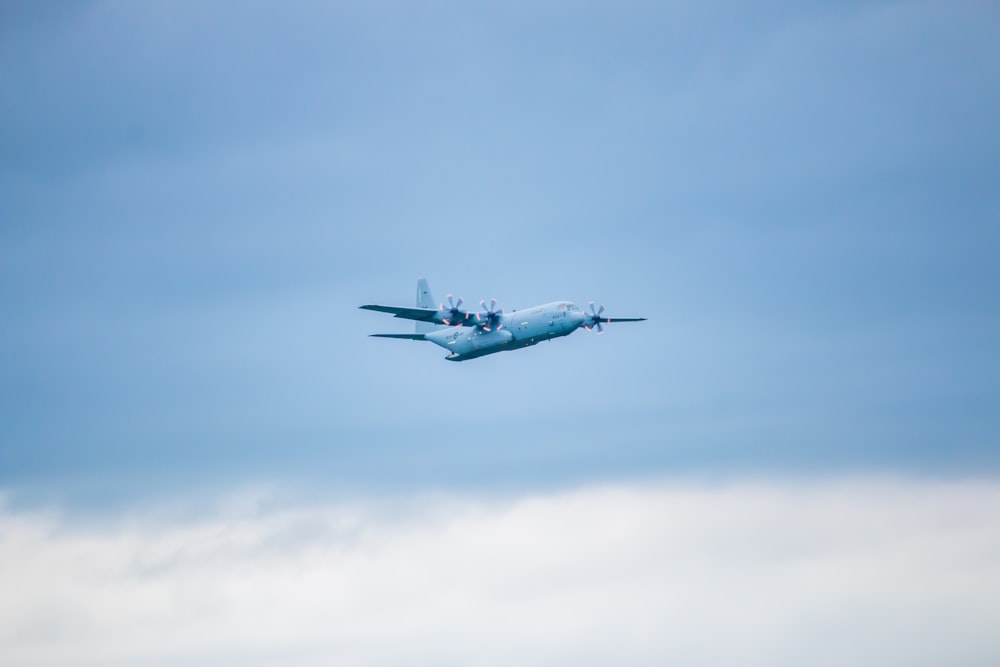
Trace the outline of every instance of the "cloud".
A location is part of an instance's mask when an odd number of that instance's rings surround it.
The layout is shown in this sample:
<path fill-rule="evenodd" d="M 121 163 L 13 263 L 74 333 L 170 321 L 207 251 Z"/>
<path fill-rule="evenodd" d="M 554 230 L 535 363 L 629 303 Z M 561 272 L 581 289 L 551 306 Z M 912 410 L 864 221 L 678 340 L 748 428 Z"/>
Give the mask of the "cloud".
<path fill-rule="evenodd" d="M 806 483 L 703 485 L 618 485 L 508 498 L 423 496 L 375 502 L 277 503 L 266 494 L 223 500 L 193 515 L 151 510 L 124 518 L 89 520 L 3 506 L 0 539 L 0 651 L 10 665 L 397 665 L 613 665 L 867 665 L 996 664 L 1000 657 L 994 622 L 1000 615 L 1000 482 L 938 482 L 864 479 Z"/>

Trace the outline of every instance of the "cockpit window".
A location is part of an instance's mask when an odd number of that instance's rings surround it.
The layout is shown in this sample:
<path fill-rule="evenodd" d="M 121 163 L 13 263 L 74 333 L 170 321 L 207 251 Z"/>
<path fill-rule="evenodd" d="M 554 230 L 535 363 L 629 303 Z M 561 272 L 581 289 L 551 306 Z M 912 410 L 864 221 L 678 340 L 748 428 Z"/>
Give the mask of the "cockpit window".
<path fill-rule="evenodd" d="M 577 306 L 574 304 L 568 304 L 566 307 L 567 310 L 574 311 L 578 310 Z"/>

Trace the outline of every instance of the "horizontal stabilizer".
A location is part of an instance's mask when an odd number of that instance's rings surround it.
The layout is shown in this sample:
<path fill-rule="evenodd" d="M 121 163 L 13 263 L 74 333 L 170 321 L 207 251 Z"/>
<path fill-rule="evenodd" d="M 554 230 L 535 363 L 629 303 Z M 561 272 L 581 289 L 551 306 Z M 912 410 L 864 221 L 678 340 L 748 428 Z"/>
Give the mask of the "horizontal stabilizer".
<path fill-rule="evenodd" d="M 370 337 L 377 337 L 401 339 L 416 340 L 426 340 L 425 334 L 421 333 L 414 333 L 412 334 L 370 334 Z"/>

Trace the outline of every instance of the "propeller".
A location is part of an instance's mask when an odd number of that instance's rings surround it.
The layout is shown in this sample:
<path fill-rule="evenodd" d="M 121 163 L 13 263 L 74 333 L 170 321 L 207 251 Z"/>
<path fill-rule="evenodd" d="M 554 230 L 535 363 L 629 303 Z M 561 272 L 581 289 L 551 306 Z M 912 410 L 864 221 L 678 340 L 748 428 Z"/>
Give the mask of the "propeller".
<path fill-rule="evenodd" d="M 464 301 L 460 296 L 455 303 L 452 293 L 447 295 L 448 302 L 448 306 L 441 304 L 439 309 L 448 315 L 441 321 L 446 325 L 463 326 L 465 320 L 469 318 L 470 314 L 460 309 Z"/>
<path fill-rule="evenodd" d="M 595 309 L 595 302 L 590 300 L 589 304 L 590 310 L 590 314 L 585 321 L 583 326 L 587 331 L 596 330 L 597 334 L 599 335 L 603 333 L 603 329 L 602 322 L 610 322 L 610 319 L 601 317 L 605 309 L 604 305 L 600 305 L 599 309 Z"/>
<path fill-rule="evenodd" d="M 487 332 L 491 332 L 494 328 L 499 331 L 503 326 L 502 320 L 503 312 L 502 308 L 499 312 L 496 308 L 497 300 L 493 298 L 488 309 L 485 300 L 481 300 L 480 304 L 485 312 L 484 314 L 476 313 L 477 321 L 481 322 L 482 329 Z"/>

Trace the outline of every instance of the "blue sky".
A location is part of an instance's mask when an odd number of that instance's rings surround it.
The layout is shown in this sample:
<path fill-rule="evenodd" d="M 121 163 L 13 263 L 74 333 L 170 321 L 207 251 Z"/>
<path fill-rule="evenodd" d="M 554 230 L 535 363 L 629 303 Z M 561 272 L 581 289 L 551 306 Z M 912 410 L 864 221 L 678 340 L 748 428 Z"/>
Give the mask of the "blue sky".
<path fill-rule="evenodd" d="M 9 5 L 3 25 L 2 228 L 3 486 L 27 491 L 70 490 L 92 499 L 280 476 L 357 487 L 546 484 L 623 475 L 850 470 L 996 472 L 998 462 L 999 262 L 997 11 L 987 3 L 838 3 L 828 6 L 634 3 L 626 7 L 529 3 L 504 7 L 297 4 L 224 6 L 95 3 L 65 6 Z M 417 276 L 427 276 L 439 299 L 451 291 L 473 302 L 494 296 L 509 309 L 560 298 L 603 301 L 614 314 L 648 316 L 650 322 L 458 365 L 445 364 L 432 346 L 366 339 L 368 332 L 403 330 L 399 322 L 355 309 L 362 302 L 410 304 Z"/>
<path fill-rule="evenodd" d="M 779 496 L 792 505 L 816 484 L 820 516 L 862 518 L 864 509 L 839 490 L 843 480 L 896 480 L 861 494 L 899 526 L 922 526 L 915 545 L 942 539 L 935 512 L 995 509 L 1000 456 L 1000 10 L 990 2 L 686 3 L 239 3 L 13 3 L 0 7 L 0 507 L 12 530 L 4 550 L 18 567 L 74 547 L 56 539 L 82 530 L 81 544 L 180 544 L 234 520 L 282 537 L 293 526 L 362 503 L 358 524 L 402 549 L 422 528 L 451 545 L 449 527 L 515 521 L 518 539 L 531 540 L 578 504 L 600 508 L 610 484 L 626 514 L 649 500 L 666 513 L 689 507 L 709 520 L 707 550 L 734 537 L 716 510 Z M 559 299 L 605 303 L 610 314 L 650 320 L 454 365 L 433 345 L 367 338 L 368 333 L 410 331 L 406 323 L 356 308 L 362 303 L 411 304 L 419 276 L 427 276 L 439 301 L 450 291 L 472 303 L 495 296 L 507 310 Z M 996 553 L 996 522 L 983 518 L 945 560 L 957 568 Z M 838 545 L 873 557 L 872 571 L 894 572 L 895 560 L 873 546 L 864 524 Z M 799 649 L 771 652 L 752 638 L 747 664 L 803 664 Z M 381 508 L 386 498 L 420 498 L 452 498 L 413 514 Z M 631 662 L 691 661 L 697 652 L 656 645 Z M 985 634 L 954 637 L 990 663 L 1000 650 Z M 49 593 L 27 591 L 6 615 L 25 619 Z M 232 557 L 268 581 L 270 557 L 256 551 Z M 972 598 L 963 608 L 971 629 L 998 609 Z M 760 532 L 782 543 L 782 512 L 763 511 Z M 0 640 L 10 651 L 29 651 L 34 625 Z M 232 496 L 293 509 L 229 512 Z M 38 627 L 74 627 L 69 606 L 57 607 Z M 341 542 L 322 531 L 301 543 L 321 551 Z M 362 652 L 355 664 L 398 664 L 398 657 Z M 935 511 L 907 510 L 923 494 L 942 501 Z M 210 507 L 205 525 L 190 523 L 189 504 Z M 82 518 L 126 522 L 105 535 Z M 951 582 L 930 562 L 913 577 Z M 930 632 L 919 619 L 897 625 L 912 636 Z M 903 584 L 885 597 L 904 609 L 909 589 Z M 691 498 L 674 496 L 673 485 L 703 484 Z M 584 664 L 558 651 L 539 664 Z M 528 567 L 527 581 L 552 563 L 543 558 Z M 522 502 L 543 512 L 520 524 Z M 274 656 L 301 639 L 275 638 Z M 362 580 L 375 582 L 382 571 L 375 559 Z M 469 663 L 468 654 L 439 655 L 426 658 Z M 801 609 L 788 606 L 775 619 L 794 619 Z M 714 652 L 702 664 L 734 664 Z M 802 570 L 821 581 L 826 566 Z M 107 665 L 115 656 L 82 651 Z M 435 563 L 444 552 L 416 549 Z M 109 638 L 129 629 L 108 623 Z M 817 615 L 831 600 L 817 593 Z"/>

